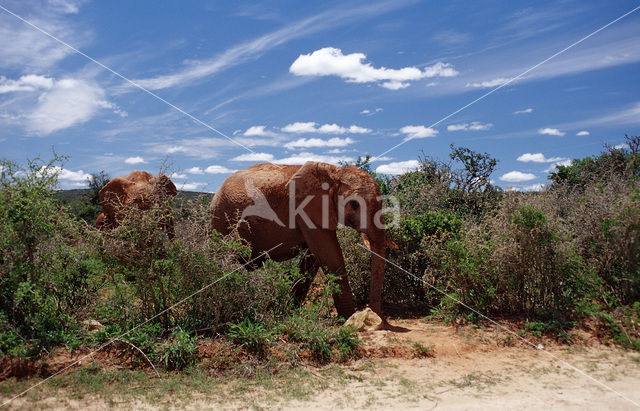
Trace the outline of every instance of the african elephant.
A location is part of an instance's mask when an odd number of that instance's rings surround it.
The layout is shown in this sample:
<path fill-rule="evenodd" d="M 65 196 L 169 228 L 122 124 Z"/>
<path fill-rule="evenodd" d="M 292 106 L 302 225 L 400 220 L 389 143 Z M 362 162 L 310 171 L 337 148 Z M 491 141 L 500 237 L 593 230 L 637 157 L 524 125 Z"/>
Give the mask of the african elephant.
<path fill-rule="evenodd" d="M 229 233 L 233 227 L 237 227 L 240 235 L 250 244 L 253 259 L 269 249 L 269 258 L 281 261 L 295 257 L 303 248 L 312 252 L 302 259 L 300 270 L 307 273 L 303 282 L 298 283 L 293 292 L 298 303 L 304 300 L 314 275 L 321 266 L 338 276 L 340 291 L 333 296 L 337 311 L 340 316 L 347 318 L 354 312 L 353 296 L 347 279 L 342 251 L 337 239 L 336 230 L 339 222 L 360 232 L 367 245 L 377 255 L 372 255 L 369 304 L 372 310 L 382 316 L 381 296 L 383 283 L 386 234 L 381 222 L 382 202 L 380 190 L 374 178 L 368 173 L 354 166 L 342 167 L 310 161 L 302 165 L 279 165 L 268 163 L 257 164 L 234 173 L 225 180 L 210 202 L 211 227 L 223 234 Z"/>
<path fill-rule="evenodd" d="M 100 229 L 111 229 L 117 227 L 123 216 L 122 211 L 125 207 L 134 206 L 142 210 L 146 210 L 151 208 L 152 204 L 158 204 L 170 197 L 177 195 L 177 190 L 175 185 L 168 177 L 161 173 L 154 177 L 148 172 L 136 170 L 124 177 L 117 177 L 109 181 L 98 193 L 100 203 L 103 211 L 98 217 L 96 221 L 96 227 Z M 172 227 L 168 227 L 170 235 Z"/>

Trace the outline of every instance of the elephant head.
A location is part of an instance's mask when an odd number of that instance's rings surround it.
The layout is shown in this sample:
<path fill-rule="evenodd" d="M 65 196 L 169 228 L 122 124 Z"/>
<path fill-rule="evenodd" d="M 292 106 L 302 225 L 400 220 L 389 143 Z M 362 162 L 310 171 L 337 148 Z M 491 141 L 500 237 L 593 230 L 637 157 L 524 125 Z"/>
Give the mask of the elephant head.
<path fill-rule="evenodd" d="M 310 230 L 336 230 L 338 222 L 361 233 L 365 243 L 373 252 L 371 258 L 371 273 L 369 303 L 372 310 L 382 315 L 382 291 L 387 240 L 382 219 L 382 199 L 379 187 L 372 175 L 354 166 L 342 167 L 316 162 L 307 162 L 288 181 L 289 199 L 290 203 L 295 198 L 296 207 L 305 207 L 298 213 L 289 214 L 290 225 L 295 217 Z M 336 302 L 338 311 L 351 312 L 351 307 L 339 308 L 340 302 Z M 352 299 L 350 295 L 342 304 L 348 305 Z M 346 290 L 343 286 L 343 295 Z"/>
<path fill-rule="evenodd" d="M 159 204 L 167 199 L 176 195 L 177 191 L 176 187 L 168 177 L 161 173 L 154 177 L 147 172 L 137 170 L 124 177 L 117 177 L 109 181 L 99 192 L 99 202 L 102 206 L 103 212 L 98 218 L 96 222 L 97 227 L 103 229 L 113 228 L 117 226 L 122 217 L 122 211 L 127 207 L 133 206 L 141 210 L 148 210 L 154 204 Z"/>

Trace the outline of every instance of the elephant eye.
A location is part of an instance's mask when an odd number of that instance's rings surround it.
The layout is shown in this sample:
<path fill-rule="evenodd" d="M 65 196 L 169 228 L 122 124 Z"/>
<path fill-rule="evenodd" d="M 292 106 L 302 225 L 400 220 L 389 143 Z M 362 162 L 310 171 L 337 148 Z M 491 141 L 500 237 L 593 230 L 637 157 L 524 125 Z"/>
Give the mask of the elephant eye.
<path fill-rule="evenodd" d="M 359 208 L 359 202 L 358 202 L 354 200 L 350 202 L 351 207 L 355 210 L 358 210 Z"/>

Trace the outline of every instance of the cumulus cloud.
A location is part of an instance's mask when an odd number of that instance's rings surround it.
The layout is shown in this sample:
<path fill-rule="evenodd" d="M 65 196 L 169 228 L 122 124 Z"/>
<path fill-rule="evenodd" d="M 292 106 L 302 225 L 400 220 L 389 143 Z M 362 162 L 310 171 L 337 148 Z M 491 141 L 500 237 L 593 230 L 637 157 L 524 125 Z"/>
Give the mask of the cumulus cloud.
<path fill-rule="evenodd" d="M 422 70 L 416 67 L 406 67 L 399 69 L 391 69 L 383 67 L 377 68 L 373 67 L 371 63 L 365 63 L 366 55 L 362 53 L 355 53 L 344 55 L 340 49 L 332 47 L 326 47 L 307 54 L 302 54 L 293 62 L 289 69 L 291 73 L 300 76 L 338 76 L 347 82 L 360 83 L 367 83 L 374 82 L 385 88 L 395 90 L 408 87 L 411 81 L 416 81 L 424 78 L 441 77 L 452 77 L 459 74 L 451 64 L 439 62 Z"/>
<path fill-rule="evenodd" d="M 400 133 L 406 134 L 404 141 L 415 139 L 424 138 L 435 137 L 438 133 L 438 131 L 432 128 L 426 127 L 421 125 L 419 126 L 405 126 L 400 129 Z"/>
<path fill-rule="evenodd" d="M 553 172 L 557 169 L 558 166 L 568 166 L 572 164 L 572 160 L 570 159 L 565 159 L 560 161 L 559 161 L 551 165 L 548 169 L 544 170 L 546 173 Z"/>
<path fill-rule="evenodd" d="M 552 128 L 542 128 L 538 130 L 538 133 L 542 135 L 543 135 L 564 136 L 566 133 L 559 130 L 560 129 Z"/>
<path fill-rule="evenodd" d="M 237 148 L 237 144 L 225 138 L 209 137 L 200 137 L 194 138 L 183 139 L 170 143 L 152 143 L 148 144 L 149 150 L 155 153 L 166 154 L 174 154 L 179 153 L 188 156 L 203 159 L 209 159 L 218 157 L 222 150 L 230 148 Z M 267 146 L 271 147 L 282 146 L 283 142 L 283 138 L 277 137 L 272 137 L 250 136 L 252 137 L 237 136 L 233 140 L 248 147 Z"/>
<path fill-rule="evenodd" d="M 200 167 L 193 167 L 186 170 L 186 172 L 190 174 L 195 174 L 199 175 L 204 173 L 204 169 L 203 171 Z"/>
<path fill-rule="evenodd" d="M 43 174 L 45 173 L 57 173 L 59 180 L 65 180 L 75 182 L 82 182 L 86 183 L 91 176 L 90 174 L 86 173 L 82 170 L 75 171 L 69 170 L 58 166 L 55 166 L 48 168 L 43 167 L 38 171 Z"/>
<path fill-rule="evenodd" d="M 482 131 L 487 130 L 493 127 L 493 124 L 489 123 L 472 122 L 472 123 L 451 124 L 447 126 L 447 131 Z"/>
<path fill-rule="evenodd" d="M 330 8 L 318 14 L 307 17 L 301 20 L 293 21 L 281 28 L 245 42 L 234 45 L 220 53 L 205 59 L 187 61 L 184 67 L 176 72 L 157 76 L 153 78 L 134 80 L 139 84 L 152 90 L 178 86 L 183 87 L 191 82 L 211 76 L 219 72 L 246 62 L 256 60 L 270 50 L 296 39 L 334 27 L 345 25 L 368 16 L 378 15 L 393 9 L 404 6 L 405 2 L 379 2 L 372 4 L 364 3 L 355 7 L 348 8 L 344 7 Z M 42 37 L 39 33 L 35 33 L 40 37 Z"/>
<path fill-rule="evenodd" d="M 312 122 L 296 122 L 287 125 L 281 129 L 282 131 L 290 133 L 312 133 L 316 132 L 316 124 L 318 123 Z"/>
<path fill-rule="evenodd" d="M 467 82 L 466 87 L 479 88 L 490 88 L 499 86 L 504 84 L 510 80 L 509 78 L 500 77 L 492 80 L 484 81 L 480 82 L 468 83 Z"/>
<path fill-rule="evenodd" d="M 357 142 L 349 137 L 345 138 L 334 137 L 327 140 L 323 140 L 318 138 L 304 138 L 293 141 L 285 144 L 284 147 L 288 149 L 302 148 L 323 147 L 344 147 L 351 144 Z"/>
<path fill-rule="evenodd" d="M 559 157 L 554 157 L 548 158 L 542 153 L 524 153 L 517 158 L 517 161 L 524 162 L 547 163 L 565 161 L 567 158 Z"/>
<path fill-rule="evenodd" d="M 277 136 L 277 134 L 271 131 L 266 130 L 266 126 L 259 125 L 261 126 L 252 126 L 246 130 L 243 134 L 245 136 L 266 136 L 270 137 Z"/>
<path fill-rule="evenodd" d="M 529 185 L 522 187 L 523 191 L 534 192 L 539 192 L 544 190 L 545 186 L 544 184 L 540 183 L 536 184 Z"/>
<path fill-rule="evenodd" d="M 391 162 L 393 163 L 384 164 L 376 168 L 377 173 L 393 175 L 397 175 L 405 173 L 409 171 L 414 170 L 419 166 L 419 162 L 416 160 L 407 160 L 409 161 Z"/>
<path fill-rule="evenodd" d="M 303 164 L 308 161 L 312 161 L 323 162 L 333 164 L 338 164 L 342 162 L 353 162 L 355 158 L 347 156 L 336 156 L 316 154 L 308 152 L 301 152 L 288 157 L 275 160 L 273 162 L 277 164 Z"/>
<path fill-rule="evenodd" d="M 4 76 L 0 76 L 0 94 L 9 93 L 19 91 L 26 91 L 45 90 L 49 89 L 53 86 L 54 80 L 51 78 L 44 76 L 36 75 L 30 74 L 32 75 L 25 75 L 16 80 L 8 79 Z"/>
<path fill-rule="evenodd" d="M 196 190 L 206 186 L 207 184 L 208 183 L 198 182 L 185 182 L 176 187 L 180 190 Z"/>
<path fill-rule="evenodd" d="M 523 182 L 533 180 L 537 177 L 533 174 L 529 173 L 525 173 L 518 171 L 511 171 L 501 176 L 500 179 L 501 181 L 518 183 L 516 182 Z"/>
<path fill-rule="evenodd" d="M 101 108 L 113 109 L 114 105 L 106 101 L 103 89 L 96 84 L 88 81 L 73 79 L 62 79 L 53 83 L 50 89 L 39 96 L 37 106 L 27 117 L 27 129 L 31 132 L 38 135 L 47 135 L 59 130 L 89 121 Z"/>
<path fill-rule="evenodd" d="M 332 134 L 344 134 L 348 133 L 355 134 L 363 134 L 370 133 L 372 130 L 362 127 L 356 125 L 352 125 L 349 127 L 340 126 L 334 123 L 332 124 L 324 124 L 320 126 L 314 122 L 294 122 L 283 127 L 281 130 L 288 133 L 309 133 Z"/>
<path fill-rule="evenodd" d="M 518 110 L 514 112 L 515 115 L 524 114 L 528 114 L 533 112 L 533 109 L 531 108 L 526 108 L 528 109 Z"/>
<path fill-rule="evenodd" d="M 590 132 L 585 130 L 583 130 L 576 133 L 576 136 L 586 136 L 590 135 Z"/>
<path fill-rule="evenodd" d="M 130 165 L 145 163 L 145 159 L 139 156 L 134 156 L 136 157 L 130 157 L 124 160 L 126 164 L 132 164 Z"/>
<path fill-rule="evenodd" d="M 270 162 L 275 158 L 272 154 L 268 153 L 257 152 L 255 153 L 248 153 L 237 156 L 231 159 L 231 161 L 259 162 L 263 161 Z"/>
<path fill-rule="evenodd" d="M 232 173 L 237 170 L 231 170 L 226 167 L 218 165 L 212 165 L 207 167 L 204 171 L 205 173 L 212 174 L 227 174 Z"/>

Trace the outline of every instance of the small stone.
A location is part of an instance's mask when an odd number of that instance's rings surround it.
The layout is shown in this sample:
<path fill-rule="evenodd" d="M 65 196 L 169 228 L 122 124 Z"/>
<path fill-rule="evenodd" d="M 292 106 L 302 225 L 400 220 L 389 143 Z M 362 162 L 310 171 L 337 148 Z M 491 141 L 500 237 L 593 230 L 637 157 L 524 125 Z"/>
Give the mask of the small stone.
<path fill-rule="evenodd" d="M 356 329 L 359 331 L 372 331 L 381 330 L 384 324 L 382 318 L 369 308 L 363 309 L 365 310 L 355 312 L 345 323 L 344 326 L 348 326 Z"/>
<path fill-rule="evenodd" d="M 99 322 L 99 321 L 91 319 L 87 320 L 82 321 L 82 324 L 90 331 L 97 331 L 105 327 Z"/>

